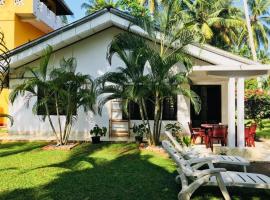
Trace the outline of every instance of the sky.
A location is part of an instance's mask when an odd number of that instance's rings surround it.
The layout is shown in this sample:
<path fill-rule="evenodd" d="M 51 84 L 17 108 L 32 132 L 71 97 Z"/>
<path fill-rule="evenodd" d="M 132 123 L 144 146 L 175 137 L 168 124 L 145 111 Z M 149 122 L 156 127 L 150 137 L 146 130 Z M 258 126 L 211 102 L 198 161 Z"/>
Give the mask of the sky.
<path fill-rule="evenodd" d="M 65 1 L 70 8 L 74 14 L 74 16 L 70 17 L 69 18 L 69 22 L 72 22 L 81 18 L 85 16 L 85 14 L 84 10 L 81 9 L 81 6 L 83 2 L 86 2 L 86 0 L 65 0 Z"/>

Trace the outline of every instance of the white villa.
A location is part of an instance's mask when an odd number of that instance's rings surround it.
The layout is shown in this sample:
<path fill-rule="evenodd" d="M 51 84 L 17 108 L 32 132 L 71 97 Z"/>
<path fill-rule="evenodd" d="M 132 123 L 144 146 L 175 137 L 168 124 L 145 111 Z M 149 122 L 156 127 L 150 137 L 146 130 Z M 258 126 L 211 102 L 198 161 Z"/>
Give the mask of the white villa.
<path fill-rule="evenodd" d="M 188 122 L 192 121 L 194 125 L 206 122 L 228 124 L 228 145 L 234 148 L 236 138 L 239 147 L 244 147 L 244 82 L 245 78 L 254 77 L 269 73 L 270 66 L 262 65 L 251 60 L 240 57 L 208 45 L 200 46 L 190 45 L 186 49 L 187 53 L 192 56 L 194 65 L 190 77 L 194 84 L 192 87 L 201 97 L 203 102 L 201 115 L 196 116 L 190 107 L 190 103 L 180 95 L 177 98 L 177 104 L 172 112 L 168 114 L 168 120 L 164 120 L 164 124 L 171 121 L 179 121 L 185 128 L 188 133 Z M 27 74 L 22 77 L 25 67 L 33 67 L 38 66 L 40 57 L 44 48 L 48 45 L 52 46 L 54 50 L 50 66 L 57 66 L 62 58 L 75 57 L 77 60 L 77 70 L 85 74 L 89 74 L 94 78 L 99 76 L 108 71 L 114 70 L 121 65 L 121 62 L 116 56 L 111 67 L 106 59 L 107 48 L 114 36 L 123 31 L 127 31 L 130 24 L 130 16 L 122 12 L 115 9 L 105 9 L 100 11 L 61 28 L 38 39 L 17 48 L 11 51 L 11 63 L 10 86 L 11 90 L 17 84 L 28 78 Z M 37 116 L 32 113 L 31 106 L 26 108 L 24 97 L 19 97 L 14 104 L 9 106 L 10 113 L 14 118 L 14 125 L 9 128 L 9 136 L 17 136 L 21 139 L 27 138 L 40 139 L 48 139 L 53 138 L 48 121 L 44 122 Z M 71 139 L 82 140 L 89 140 L 89 130 L 96 124 L 109 127 L 117 133 L 129 128 L 122 114 L 120 102 L 113 102 L 106 105 L 101 116 L 90 113 L 86 114 L 82 111 L 78 111 L 78 119 L 74 129 L 74 134 L 71 135 Z M 142 30 L 137 27 L 132 27 L 129 31 L 137 34 Z M 136 120 L 136 113 L 131 119 L 131 126 Z M 105 139 L 110 139 L 113 133 L 108 134 Z M 117 122 L 113 125 L 112 121 Z"/>

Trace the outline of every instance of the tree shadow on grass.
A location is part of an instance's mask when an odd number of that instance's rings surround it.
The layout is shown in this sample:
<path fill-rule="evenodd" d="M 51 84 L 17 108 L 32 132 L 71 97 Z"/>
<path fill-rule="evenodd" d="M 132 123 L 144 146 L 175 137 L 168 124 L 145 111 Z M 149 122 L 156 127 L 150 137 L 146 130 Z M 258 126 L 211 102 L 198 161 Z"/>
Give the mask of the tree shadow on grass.
<path fill-rule="evenodd" d="M 169 172 L 163 168 L 149 162 L 152 156 L 146 155 L 142 156 L 139 151 L 134 152 L 134 148 L 131 148 L 127 145 L 123 150 L 122 155 L 120 151 L 119 157 L 111 160 L 104 159 L 100 157 L 90 156 L 99 149 L 110 147 L 106 145 L 98 148 L 90 150 L 90 154 L 86 151 L 81 154 L 74 152 L 70 158 L 66 161 L 49 167 L 60 167 L 69 168 L 69 171 L 58 175 L 56 179 L 46 185 L 40 187 L 28 189 L 20 189 L 0 194 L 0 199 L 20 199 L 35 199 L 80 200 L 104 200 L 108 199 L 123 200 L 152 200 L 173 200 L 177 199 L 177 195 L 179 186 L 175 185 L 174 178 L 175 174 Z"/>
<path fill-rule="evenodd" d="M 165 169 L 153 163 L 151 160 L 154 156 L 141 154 L 139 150 L 135 147 L 129 144 L 122 144 L 117 148 L 111 148 L 111 144 L 106 143 L 101 145 L 82 145 L 74 149 L 71 153 L 69 159 L 59 163 L 41 167 L 44 168 L 66 168 L 65 172 L 60 174 L 48 184 L 27 189 L 18 189 L 0 194 L 0 199 L 7 200 L 11 199 L 22 200 L 42 199 L 49 200 L 108 200 L 176 200 L 181 187 L 174 182 L 174 178 L 177 173 L 172 173 Z M 241 199 L 245 200 L 258 199 L 270 199 L 270 193 L 264 190 L 250 189 L 229 188 L 230 193 L 234 199 Z M 217 187 L 202 187 L 193 194 L 192 199 L 199 200 L 222 199 L 221 193 Z M 100 154 L 104 149 L 107 154 Z M 110 154 L 118 156 L 112 158 Z"/>
<path fill-rule="evenodd" d="M 2 157 L 14 155 L 16 154 L 28 152 L 37 149 L 39 149 L 45 145 L 46 143 L 28 142 L 29 143 L 21 142 L 13 142 L 9 143 L 0 143 L 0 157 Z"/>

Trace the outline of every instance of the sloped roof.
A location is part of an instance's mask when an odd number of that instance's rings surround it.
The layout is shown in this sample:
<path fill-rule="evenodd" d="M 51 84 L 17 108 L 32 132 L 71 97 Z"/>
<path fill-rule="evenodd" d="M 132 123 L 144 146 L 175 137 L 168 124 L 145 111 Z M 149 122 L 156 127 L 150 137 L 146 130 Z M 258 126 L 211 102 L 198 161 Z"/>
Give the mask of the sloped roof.
<path fill-rule="evenodd" d="M 77 42 L 94 34 L 95 33 L 102 31 L 110 27 L 116 27 L 124 30 L 128 30 L 134 33 L 142 33 L 142 29 L 138 27 L 134 27 L 130 28 L 130 24 L 132 16 L 124 12 L 120 11 L 116 9 L 111 8 L 109 9 L 104 9 L 76 21 L 39 38 L 14 49 L 10 51 L 11 59 L 11 67 L 15 68 L 30 62 L 40 57 L 42 53 L 42 49 L 44 49 L 48 44 L 52 46 L 55 51 L 59 49 Z M 253 61 L 233 54 L 217 48 L 213 47 L 209 45 L 188 45 L 186 48 L 186 52 L 192 56 L 205 61 L 214 65 L 239 65 L 243 64 L 248 65 L 253 65 L 260 64 Z"/>

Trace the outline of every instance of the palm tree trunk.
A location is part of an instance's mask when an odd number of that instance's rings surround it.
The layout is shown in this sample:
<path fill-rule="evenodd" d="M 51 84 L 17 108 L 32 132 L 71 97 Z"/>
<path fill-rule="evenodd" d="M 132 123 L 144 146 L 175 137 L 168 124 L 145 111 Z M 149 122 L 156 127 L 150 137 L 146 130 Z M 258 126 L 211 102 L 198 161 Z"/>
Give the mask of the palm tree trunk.
<path fill-rule="evenodd" d="M 50 124 L 54 134 L 55 134 L 56 140 L 58 145 L 60 143 L 56 130 L 51 119 L 48 107 L 47 103 L 45 103 L 45 106 L 46 114 L 48 118 Z"/>
<path fill-rule="evenodd" d="M 152 133 L 150 124 L 148 116 L 148 113 L 146 108 L 145 101 L 146 100 L 142 99 L 142 104 L 144 115 L 146 119 L 149 132 L 148 134 L 149 136 L 148 140 L 151 145 L 152 137 Z"/>
<path fill-rule="evenodd" d="M 61 121 L 59 112 L 59 108 L 57 94 L 55 94 L 55 102 L 56 110 L 58 121 L 59 129 L 60 139 L 60 143 L 62 146 L 63 142 L 62 133 Z"/>
<path fill-rule="evenodd" d="M 248 6 L 247 1 L 248 0 L 243 0 L 244 8 L 245 15 L 247 26 L 248 33 L 249 37 L 249 45 L 251 49 L 253 58 L 254 61 L 257 62 L 257 56 L 255 46 L 253 35 L 250 19 Z"/>
<path fill-rule="evenodd" d="M 156 93 L 155 102 L 155 108 L 154 119 L 153 132 L 153 136 L 152 145 L 157 146 L 159 143 L 159 138 L 158 134 L 160 119 L 160 106 L 161 108 L 160 103 L 159 95 L 160 94 Z"/>

